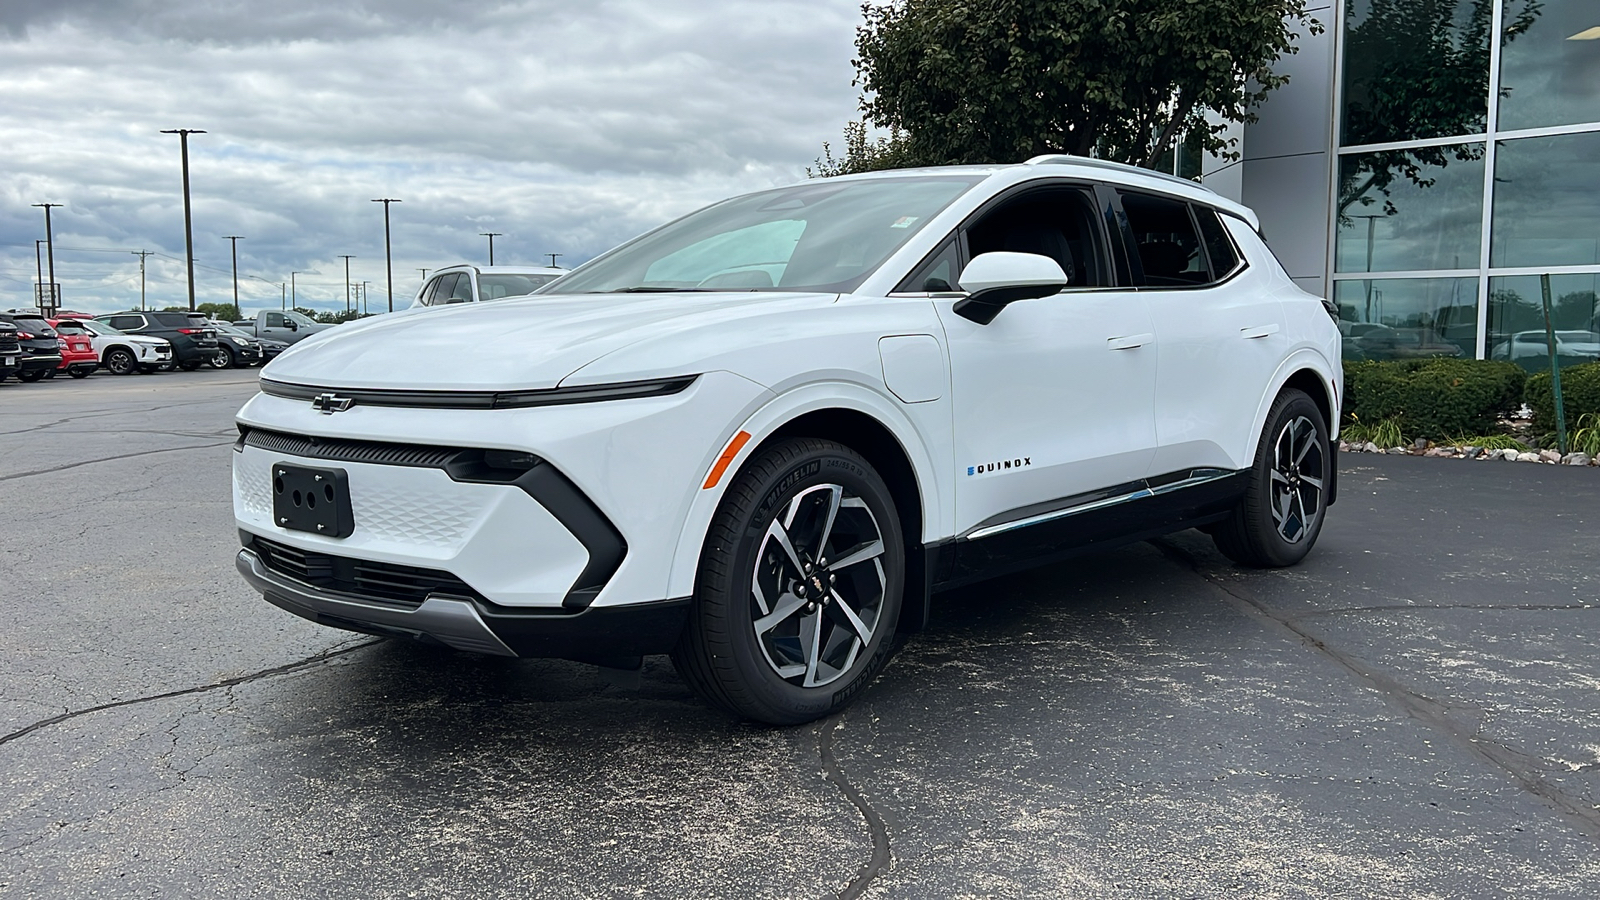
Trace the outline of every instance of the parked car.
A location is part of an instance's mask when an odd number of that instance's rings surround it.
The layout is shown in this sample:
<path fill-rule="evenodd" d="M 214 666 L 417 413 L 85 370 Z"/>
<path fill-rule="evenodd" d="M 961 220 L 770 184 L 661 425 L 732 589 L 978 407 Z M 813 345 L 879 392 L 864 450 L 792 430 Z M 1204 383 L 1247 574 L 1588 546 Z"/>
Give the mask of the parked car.
<path fill-rule="evenodd" d="M 92 345 L 91 335 L 75 318 L 49 319 L 49 324 L 56 330 L 61 346 L 62 361 L 56 372 L 65 372 L 75 378 L 84 378 L 99 368 L 99 357 Z"/>
<path fill-rule="evenodd" d="M 9 321 L 0 320 L 0 383 L 20 372 L 23 353 L 18 335 L 18 328 Z"/>
<path fill-rule="evenodd" d="M 219 346 L 222 352 L 213 357 L 211 365 L 216 368 L 250 367 L 264 363 L 268 358 L 263 343 L 246 332 L 230 324 L 213 320 L 208 323 L 217 330 Z"/>
<path fill-rule="evenodd" d="M 0 320 L 16 325 L 21 353 L 17 375 L 23 382 L 36 382 L 45 377 L 52 377 L 62 361 L 61 349 L 62 343 L 54 330 L 43 316 L 36 312 L 14 309 L 0 314 Z"/>
<path fill-rule="evenodd" d="M 1263 243 L 1254 213 L 1192 182 L 1097 160 L 1052 155 L 1018 165 L 911 170 L 814 181 L 735 198 L 691 214 L 604 254 L 533 297 L 358 322 L 277 360 L 239 416 L 233 487 L 242 576 L 270 602 L 316 622 L 506 656 L 556 656 L 637 665 L 640 655 L 665 652 L 703 698 L 740 716 L 769 723 L 802 723 L 844 708 L 884 664 L 896 632 L 922 626 L 933 590 L 1199 525 L 1226 555 L 1247 566 L 1293 566 L 1313 548 L 1335 495 L 1341 340 L 1327 302 L 1297 288 Z M 443 348 L 471 348 L 436 365 Z"/>
<path fill-rule="evenodd" d="M 530 267 L 508 266 L 481 267 L 469 265 L 456 265 L 437 270 L 419 289 L 412 302 L 412 308 L 488 301 L 529 294 L 566 274 L 569 270 L 552 267 Z"/>
<path fill-rule="evenodd" d="M 259 313 L 255 318 L 236 321 L 232 324 L 249 335 L 258 339 L 270 339 L 292 344 L 333 326 L 326 323 L 320 323 L 294 310 L 276 311 L 267 310 Z"/>
<path fill-rule="evenodd" d="M 171 343 L 167 339 L 140 334 L 126 334 L 101 321 L 86 317 L 59 320 L 64 328 L 70 322 L 83 329 L 90 337 L 91 346 L 97 355 L 100 364 L 114 375 L 128 375 L 137 372 L 148 374 L 171 366 L 173 358 Z"/>
<path fill-rule="evenodd" d="M 1516 332 L 1510 339 L 1497 343 L 1490 352 L 1490 359 L 1508 360 L 1541 369 L 1548 368 L 1549 350 L 1547 333 L 1543 330 Z M 1593 362 L 1600 358 L 1600 333 L 1587 330 L 1555 330 L 1557 358 L 1562 365 Z"/>
<path fill-rule="evenodd" d="M 216 332 L 204 314 L 196 312 L 166 311 L 129 311 L 98 316 L 96 320 L 105 323 L 122 332 L 163 338 L 171 344 L 175 364 L 180 368 L 191 371 L 210 363 L 219 349 Z"/>

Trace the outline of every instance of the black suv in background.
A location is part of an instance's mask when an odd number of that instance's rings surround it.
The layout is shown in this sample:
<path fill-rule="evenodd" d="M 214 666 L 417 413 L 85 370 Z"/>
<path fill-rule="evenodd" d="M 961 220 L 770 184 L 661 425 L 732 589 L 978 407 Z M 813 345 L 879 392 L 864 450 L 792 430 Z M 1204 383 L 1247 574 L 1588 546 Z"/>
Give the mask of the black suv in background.
<path fill-rule="evenodd" d="M 55 331 L 39 313 L 19 310 L 14 310 L 0 313 L 0 322 L 6 322 L 16 327 L 20 351 L 18 377 L 24 382 L 34 382 L 53 374 L 62 361 L 60 350 L 62 344 Z"/>
<path fill-rule="evenodd" d="M 197 312 L 130 311 L 97 316 L 97 320 L 126 333 L 165 338 L 171 343 L 175 363 L 184 370 L 192 371 L 204 364 L 209 364 L 220 350 L 215 329 L 204 314 Z"/>
<path fill-rule="evenodd" d="M 0 321 L 0 383 L 20 371 L 21 364 L 22 350 L 18 336 L 18 330 L 14 324 L 4 321 Z"/>

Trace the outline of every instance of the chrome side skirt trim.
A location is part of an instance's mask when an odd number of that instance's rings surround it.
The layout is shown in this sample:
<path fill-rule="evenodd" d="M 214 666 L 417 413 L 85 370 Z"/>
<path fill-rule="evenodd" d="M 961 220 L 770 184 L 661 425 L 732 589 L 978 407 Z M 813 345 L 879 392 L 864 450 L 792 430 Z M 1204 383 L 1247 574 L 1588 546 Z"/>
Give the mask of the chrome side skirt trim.
<path fill-rule="evenodd" d="M 1147 480 L 1144 487 L 1130 492 L 1090 502 L 1075 505 L 977 529 L 964 536 L 966 540 L 976 540 L 1020 529 L 1139 500 L 1171 493 L 1230 477 L 1236 473 L 1229 470 L 1207 468 L 1193 470 L 1182 479 L 1153 486 Z"/>

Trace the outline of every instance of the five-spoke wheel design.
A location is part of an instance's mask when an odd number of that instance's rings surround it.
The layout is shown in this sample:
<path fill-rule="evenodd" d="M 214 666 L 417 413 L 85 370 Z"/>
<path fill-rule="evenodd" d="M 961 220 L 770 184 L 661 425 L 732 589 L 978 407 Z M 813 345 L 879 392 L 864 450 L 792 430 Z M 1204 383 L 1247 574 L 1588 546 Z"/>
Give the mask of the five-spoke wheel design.
<path fill-rule="evenodd" d="M 860 653 L 870 644 L 880 621 L 887 580 L 882 561 L 885 550 L 883 534 L 867 503 L 838 483 L 810 486 L 792 498 L 768 525 L 757 549 L 750 587 L 754 635 L 767 662 L 780 677 L 798 686 L 809 688 L 831 684 L 852 669 Z"/>
<path fill-rule="evenodd" d="M 1318 518 L 1322 513 L 1325 464 L 1323 445 L 1317 426 L 1307 416 L 1297 416 L 1283 426 L 1274 444 L 1271 477 L 1272 484 L 1271 511 L 1274 524 L 1280 537 L 1289 544 L 1298 543 L 1313 531 Z"/>

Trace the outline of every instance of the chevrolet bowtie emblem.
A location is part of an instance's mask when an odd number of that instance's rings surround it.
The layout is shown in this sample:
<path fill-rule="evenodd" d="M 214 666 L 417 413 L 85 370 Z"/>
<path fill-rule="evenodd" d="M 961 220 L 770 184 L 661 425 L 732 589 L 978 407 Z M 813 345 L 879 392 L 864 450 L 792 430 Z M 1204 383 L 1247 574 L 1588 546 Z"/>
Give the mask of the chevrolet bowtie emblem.
<path fill-rule="evenodd" d="M 321 393 L 310 402 L 313 408 L 329 415 L 349 409 L 354 402 L 353 398 L 339 396 L 333 393 Z"/>

